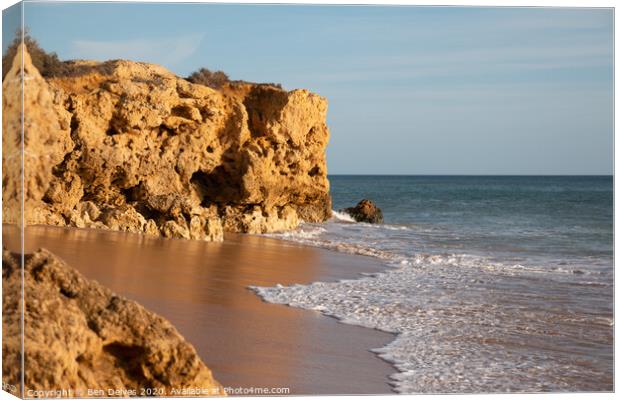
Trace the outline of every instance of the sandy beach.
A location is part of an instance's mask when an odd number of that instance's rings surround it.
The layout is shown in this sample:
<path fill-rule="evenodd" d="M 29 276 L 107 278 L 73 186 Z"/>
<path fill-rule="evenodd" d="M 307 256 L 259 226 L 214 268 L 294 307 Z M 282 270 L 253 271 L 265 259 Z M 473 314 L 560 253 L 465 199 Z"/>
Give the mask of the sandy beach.
<path fill-rule="evenodd" d="M 383 266 L 370 258 L 348 255 L 296 245 L 265 237 L 246 235 L 229 235 L 222 243 L 153 238 L 134 234 L 80 229 L 33 226 L 26 229 L 26 251 L 47 248 L 84 274 L 122 295 L 134 300 L 171 321 L 186 339 L 193 344 L 202 358 L 213 371 L 216 378 L 226 387 L 290 388 L 290 394 L 333 394 L 390 393 L 387 376 L 395 371 L 391 366 L 368 350 L 380 347 L 394 339 L 391 335 L 374 330 L 341 324 L 336 320 L 314 312 L 265 303 L 246 287 L 252 285 L 261 286 L 286 285 L 357 277 L 359 273 L 380 271 Z M 4 246 L 15 247 L 15 237 L 7 236 L 5 228 Z"/>

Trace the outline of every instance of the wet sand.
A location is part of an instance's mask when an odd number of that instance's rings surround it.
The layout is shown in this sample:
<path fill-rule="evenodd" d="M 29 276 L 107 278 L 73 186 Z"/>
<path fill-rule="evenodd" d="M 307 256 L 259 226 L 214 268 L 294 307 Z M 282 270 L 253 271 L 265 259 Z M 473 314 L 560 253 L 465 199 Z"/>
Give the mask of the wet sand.
<path fill-rule="evenodd" d="M 26 252 L 44 247 L 58 255 L 89 278 L 94 279 L 118 293 L 135 300 L 170 320 L 186 339 L 190 341 L 218 380 L 226 387 L 288 387 L 291 394 L 363 394 L 392 393 L 387 377 L 395 371 L 390 365 L 374 355 L 369 349 L 381 347 L 394 339 L 391 334 L 343 324 L 314 312 L 265 303 L 246 287 L 251 285 L 269 286 L 353 278 L 364 272 L 375 272 L 384 268 L 378 262 L 366 257 L 348 255 L 291 244 L 273 239 L 246 235 L 229 235 L 223 243 L 160 239 L 131 234 L 105 231 L 36 226 L 26 229 Z M 14 248 L 19 243 L 3 229 L 3 243 Z"/>

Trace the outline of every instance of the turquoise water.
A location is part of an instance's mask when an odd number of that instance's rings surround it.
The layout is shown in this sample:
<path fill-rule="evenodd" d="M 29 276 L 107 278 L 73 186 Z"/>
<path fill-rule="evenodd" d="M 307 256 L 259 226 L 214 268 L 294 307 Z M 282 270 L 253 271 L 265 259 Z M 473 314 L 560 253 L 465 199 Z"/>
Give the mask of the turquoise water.
<path fill-rule="evenodd" d="M 397 333 L 397 339 L 382 349 L 374 349 L 379 356 L 393 363 L 400 372 L 391 377 L 396 390 L 403 393 L 581 391 L 608 391 L 613 389 L 613 178 L 608 176 L 566 177 L 492 176 L 331 176 L 330 180 L 335 212 L 331 220 L 323 224 L 304 224 L 296 231 L 273 235 L 283 239 L 339 251 L 376 257 L 390 267 L 383 273 L 348 281 L 275 288 L 257 288 L 257 292 L 268 301 L 317 310 L 350 323 Z M 337 210 L 354 205 L 362 198 L 372 199 L 384 211 L 385 225 L 356 223 Z"/>

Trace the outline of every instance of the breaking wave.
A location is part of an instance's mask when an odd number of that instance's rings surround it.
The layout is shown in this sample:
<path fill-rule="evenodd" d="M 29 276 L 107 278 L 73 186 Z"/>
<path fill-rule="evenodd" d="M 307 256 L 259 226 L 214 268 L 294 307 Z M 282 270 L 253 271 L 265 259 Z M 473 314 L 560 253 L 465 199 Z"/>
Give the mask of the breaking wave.
<path fill-rule="evenodd" d="M 589 259 L 540 263 L 531 262 L 529 258 L 515 259 L 449 252 L 428 245 L 428 236 L 422 237 L 413 226 L 359 224 L 345 214 L 334 212 L 333 219 L 322 225 L 304 224 L 299 230 L 269 236 L 350 254 L 374 257 L 383 261 L 387 268 L 382 272 L 336 282 L 320 282 L 304 285 L 251 288 L 266 301 L 319 311 L 343 322 L 398 334 L 396 339 L 385 347 L 373 350 L 378 356 L 394 365 L 398 372 L 390 377 L 396 390 L 402 393 L 421 393 L 598 390 L 612 387 L 609 381 L 609 344 L 613 337 L 613 314 L 573 302 L 576 297 L 606 301 L 613 288 L 608 266 Z M 583 352 L 584 341 L 588 341 L 589 351 Z"/>

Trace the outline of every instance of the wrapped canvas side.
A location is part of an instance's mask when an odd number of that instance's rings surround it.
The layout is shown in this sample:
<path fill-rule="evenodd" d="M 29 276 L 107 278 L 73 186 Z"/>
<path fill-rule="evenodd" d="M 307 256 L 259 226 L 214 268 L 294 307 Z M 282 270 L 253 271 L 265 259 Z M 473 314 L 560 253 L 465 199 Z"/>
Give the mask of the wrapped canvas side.
<path fill-rule="evenodd" d="M 2 281 L 2 389 L 7 392 L 16 396 L 23 397 L 23 265 L 23 246 L 22 235 L 24 210 L 23 205 L 23 122 L 24 118 L 23 95 L 24 74 L 23 67 L 23 55 L 20 46 L 12 59 L 3 64 L 2 101 L 3 112 L 2 117 L 2 216 L 3 258 Z M 3 11 L 3 25 L 13 27 L 14 36 L 2 38 L 11 41 L 23 36 L 22 2 Z"/>

